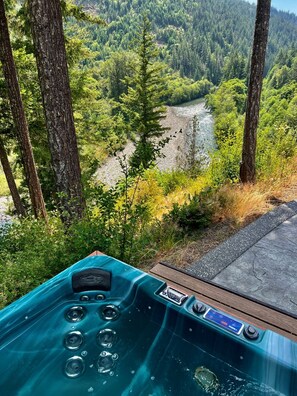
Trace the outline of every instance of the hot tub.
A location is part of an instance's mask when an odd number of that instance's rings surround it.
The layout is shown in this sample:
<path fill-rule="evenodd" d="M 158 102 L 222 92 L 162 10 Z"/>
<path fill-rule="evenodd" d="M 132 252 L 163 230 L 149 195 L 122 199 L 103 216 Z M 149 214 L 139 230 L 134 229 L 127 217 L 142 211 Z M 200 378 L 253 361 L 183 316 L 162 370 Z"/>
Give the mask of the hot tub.
<path fill-rule="evenodd" d="M 263 331 L 204 304 L 190 296 L 168 287 L 165 283 L 124 263 L 107 256 L 95 256 L 84 259 L 9 306 L 0 312 L 0 394 L 4 396 L 62 396 L 105 395 L 109 396 L 126 395 L 144 396 L 243 395 L 281 395 L 292 396 L 297 395 L 297 344 L 271 331 Z"/>

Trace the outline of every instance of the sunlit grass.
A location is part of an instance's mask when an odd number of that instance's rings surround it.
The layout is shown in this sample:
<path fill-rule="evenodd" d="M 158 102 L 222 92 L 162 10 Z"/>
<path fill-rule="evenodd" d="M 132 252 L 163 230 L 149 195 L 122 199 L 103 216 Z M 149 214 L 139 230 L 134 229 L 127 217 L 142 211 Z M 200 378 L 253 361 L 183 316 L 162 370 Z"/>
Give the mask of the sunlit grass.
<path fill-rule="evenodd" d="M 270 186 L 273 196 L 280 200 L 287 202 L 297 199 L 297 156 L 288 161 L 287 161 L 286 165 L 281 174 L 273 178 L 273 177 L 266 181 L 266 184 Z"/>
<path fill-rule="evenodd" d="M 260 183 L 259 184 L 235 185 L 227 185 L 223 187 L 218 191 L 216 199 L 216 209 L 214 215 L 215 220 L 225 220 L 232 221 L 235 223 L 243 223 L 248 218 L 257 217 L 271 209 L 272 205 L 267 202 L 267 198 L 271 195 L 270 189 L 266 189 L 264 184 Z"/>
<path fill-rule="evenodd" d="M 154 256 L 146 262 L 148 267 L 160 261 L 166 261 L 180 267 L 186 267 L 196 261 L 209 251 L 238 231 L 240 229 L 277 206 L 283 203 L 289 202 L 297 199 L 297 157 L 287 162 L 281 173 L 275 174 L 258 181 L 254 184 L 243 185 L 239 183 L 227 184 L 217 188 L 208 198 L 212 206 L 213 212 L 212 224 L 206 229 L 192 235 L 186 235 L 181 239 L 174 239 L 165 237 L 160 239 L 160 242 Z M 162 204 L 162 199 L 159 197 L 163 211 L 159 211 L 156 215 L 161 217 L 161 213 L 167 213 L 175 202 L 181 205 L 189 200 L 189 197 L 204 191 L 211 190 L 212 185 L 209 179 L 205 176 L 199 176 L 195 179 L 189 179 L 187 183 L 182 187 L 179 186 L 167 195 L 163 195 L 164 204 Z"/>
<path fill-rule="evenodd" d="M 226 184 L 219 188 L 211 198 L 214 209 L 213 221 L 215 223 L 219 221 L 228 221 L 239 225 L 256 218 L 270 210 L 277 204 L 283 201 L 286 202 L 297 198 L 297 157 L 287 162 L 286 167 L 281 174 L 273 175 L 269 178 L 261 180 L 254 184 L 243 185 L 239 183 Z M 142 180 L 139 181 L 135 197 L 136 202 L 146 201 L 149 206 L 151 214 L 153 219 L 161 220 L 164 215 L 170 212 L 175 204 L 182 205 L 190 201 L 193 196 L 198 195 L 202 192 L 213 187 L 211 181 L 207 175 L 198 175 L 195 179 L 188 176 L 186 172 L 156 173 L 156 171 L 149 171 Z M 166 193 L 168 189 L 171 184 L 170 192 Z"/>
<path fill-rule="evenodd" d="M 8 187 L 6 179 L 4 174 L 1 170 L 0 173 L 0 196 L 6 196 L 10 195 L 9 187 Z"/>
<path fill-rule="evenodd" d="M 10 191 L 4 174 L 1 168 L 0 169 L 0 197 L 3 196 L 8 196 L 10 195 Z M 16 179 L 15 181 L 17 186 L 19 186 L 21 181 L 22 180 Z"/>
<path fill-rule="evenodd" d="M 161 220 L 163 216 L 172 210 L 174 204 L 182 205 L 187 202 L 195 195 L 199 195 L 202 190 L 208 186 L 207 179 L 203 176 L 199 176 L 196 178 L 192 178 L 186 175 L 186 172 L 179 172 L 177 177 L 175 172 L 169 173 L 160 173 L 156 174 L 156 171 L 146 172 L 145 177 L 138 182 L 135 194 L 135 202 L 139 203 L 140 202 L 145 201 L 149 207 L 151 215 L 153 219 Z M 177 185 L 171 189 L 172 191 L 166 194 L 166 187 L 162 186 L 160 179 L 165 178 L 167 183 L 170 177 L 174 177 L 174 181 Z M 134 193 L 134 186 L 129 192 L 130 199 Z"/>

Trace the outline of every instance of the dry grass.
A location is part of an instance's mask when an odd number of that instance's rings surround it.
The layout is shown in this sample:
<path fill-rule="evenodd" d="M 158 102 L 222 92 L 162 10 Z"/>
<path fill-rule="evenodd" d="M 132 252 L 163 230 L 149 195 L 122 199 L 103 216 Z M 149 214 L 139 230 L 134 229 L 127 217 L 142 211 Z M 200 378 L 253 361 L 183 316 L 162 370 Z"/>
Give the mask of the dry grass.
<path fill-rule="evenodd" d="M 198 236 L 196 240 L 186 240 L 176 245 L 167 251 L 158 252 L 156 256 L 150 261 L 145 263 L 145 267 L 141 268 L 147 271 L 159 262 L 164 261 L 180 268 L 186 268 L 193 263 L 197 261 L 208 252 L 213 249 L 225 240 L 230 237 L 238 231 L 238 228 L 231 224 L 225 223 L 217 223 L 208 228 Z"/>
<path fill-rule="evenodd" d="M 242 185 L 227 185 L 221 188 L 217 195 L 216 200 L 218 205 L 215 211 L 214 221 L 226 221 L 233 222 L 237 224 L 245 224 L 267 212 L 280 204 L 297 199 L 297 157 L 288 166 L 286 170 L 286 174 L 276 178 L 272 178 L 268 180 L 258 182 L 254 184 Z"/>
<path fill-rule="evenodd" d="M 268 198 L 273 192 L 263 184 L 259 183 L 255 185 L 250 184 L 246 185 L 228 185 L 221 188 L 217 194 L 216 201 L 217 206 L 214 217 L 214 221 L 224 221 L 228 220 L 237 224 L 244 224 L 250 219 L 256 218 L 270 210 L 273 206 L 268 202 Z"/>
<path fill-rule="evenodd" d="M 297 199 L 297 157 L 291 164 L 284 177 L 261 181 L 255 184 L 243 185 L 226 185 L 217 192 L 214 198 L 214 211 L 213 224 L 204 231 L 197 235 L 195 240 L 188 238 L 167 250 L 162 249 L 157 254 L 150 262 L 146 264 L 145 271 L 162 260 L 181 268 L 185 268 L 198 260 L 211 250 L 257 218 L 281 204 Z M 167 207 L 173 202 L 184 203 L 185 197 L 192 193 L 191 188 L 182 191 L 180 190 L 176 191 L 167 197 L 168 200 Z M 197 193 L 202 190 L 205 184 L 197 182 Z"/>
<path fill-rule="evenodd" d="M 281 176 L 277 179 L 272 179 L 268 182 L 271 184 L 272 195 L 271 199 L 275 198 L 282 202 L 288 202 L 297 199 L 297 157 L 294 158 L 286 171 L 286 175 Z"/>

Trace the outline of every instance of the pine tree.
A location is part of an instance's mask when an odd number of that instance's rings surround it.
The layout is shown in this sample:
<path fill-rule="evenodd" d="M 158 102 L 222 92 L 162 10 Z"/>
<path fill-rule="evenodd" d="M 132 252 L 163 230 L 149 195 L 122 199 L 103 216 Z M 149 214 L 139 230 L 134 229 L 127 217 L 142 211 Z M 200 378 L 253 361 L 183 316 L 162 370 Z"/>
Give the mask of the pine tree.
<path fill-rule="evenodd" d="M 36 53 L 37 64 L 42 97 L 48 135 L 49 146 L 51 153 L 53 169 L 55 174 L 56 185 L 60 198 L 59 208 L 63 222 L 68 222 L 83 215 L 85 204 L 82 193 L 81 174 L 72 107 L 63 28 L 60 0 L 30 0 L 29 5 L 32 27 L 33 37 Z"/>
<path fill-rule="evenodd" d="M 122 95 L 127 93 L 128 87 L 128 79 L 133 76 L 134 64 L 134 54 L 126 51 L 117 51 L 112 54 L 108 60 L 104 62 L 101 68 L 101 72 L 106 80 L 106 85 L 108 97 L 112 98 L 117 102 L 119 102 Z"/>
<path fill-rule="evenodd" d="M 129 120 L 130 128 L 135 145 L 135 150 L 131 158 L 130 163 L 133 169 L 137 169 L 142 168 L 146 169 L 151 166 L 159 155 L 164 142 L 161 138 L 163 134 L 167 129 L 161 125 L 161 121 L 165 116 L 166 110 L 162 98 L 165 94 L 164 84 L 164 80 L 161 75 L 163 67 L 155 61 L 158 55 L 158 51 L 152 34 L 150 30 L 151 28 L 148 18 L 144 16 L 138 40 L 137 54 L 138 60 L 134 76 L 130 82 L 129 86 L 128 93 L 121 98 L 124 104 L 123 109 Z"/>
<path fill-rule="evenodd" d="M 246 66 L 244 57 L 240 55 L 237 51 L 235 51 L 231 53 L 231 55 L 225 60 L 225 64 L 222 71 L 223 73 L 223 80 L 228 80 L 237 78 L 240 79 L 244 79 L 246 76 Z"/>
<path fill-rule="evenodd" d="M 28 187 L 34 213 L 36 217 L 42 216 L 41 217 L 46 218 L 47 216 L 42 192 L 36 168 L 29 134 L 28 125 L 25 113 L 19 85 L 18 80 L 17 73 L 13 57 L 9 34 L 8 26 L 5 12 L 4 1 L 0 0 L 0 59 L 3 69 L 3 73 L 7 86 L 7 90 L 16 131 L 20 147 L 25 176 Z"/>
<path fill-rule="evenodd" d="M 251 60 L 251 69 L 247 102 L 247 108 L 245 122 L 242 155 L 242 160 L 240 168 L 240 178 L 243 183 L 254 183 L 256 179 L 256 154 L 257 130 L 259 119 L 260 102 L 262 87 L 265 58 L 268 37 L 270 13 L 271 4 L 271 0 L 258 0 L 257 7 L 252 57 Z"/>

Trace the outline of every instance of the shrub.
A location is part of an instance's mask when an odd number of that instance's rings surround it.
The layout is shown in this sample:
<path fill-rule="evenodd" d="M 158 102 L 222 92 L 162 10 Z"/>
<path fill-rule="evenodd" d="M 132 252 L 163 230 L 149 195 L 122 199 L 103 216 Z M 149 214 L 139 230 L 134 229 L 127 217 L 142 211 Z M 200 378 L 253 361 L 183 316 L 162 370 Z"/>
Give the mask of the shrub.
<path fill-rule="evenodd" d="M 189 232 L 205 228 L 211 222 L 212 212 L 212 208 L 209 199 L 209 191 L 205 191 L 199 195 L 195 195 L 188 200 L 190 201 L 181 205 L 175 204 L 174 203 L 173 208 L 169 214 L 164 218 L 170 219 L 180 227 L 186 232 Z"/>
<path fill-rule="evenodd" d="M 173 170 L 175 171 L 167 172 L 158 172 L 156 175 L 157 180 L 159 185 L 162 187 L 164 195 L 167 195 L 172 192 L 178 188 L 182 187 L 186 187 L 189 183 L 189 176 L 186 171 L 178 170 Z"/>
<path fill-rule="evenodd" d="M 15 221 L 0 237 L 0 254 L 1 294 L 0 308 L 23 295 L 69 265 L 65 249 L 65 239 L 63 229 L 59 220 L 53 217 L 49 221 L 49 227 L 44 222 L 28 218 L 22 221 Z"/>
<path fill-rule="evenodd" d="M 223 143 L 221 145 L 220 149 L 212 155 L 212 160 L 208 170 L 208 174 L 210 179 L 210 182 L 213 187 L 218 187 L 222 185 L 227 182 L 235 183 L 239 181 L 239 173 L 242 145 L 241 134 L 239 131 L 235 139 L 228 139 Z"/>
<path fill-rule="evenodd" d="M 258 173 L 261 178 L 274 177 L 283 177 L 286 173 L 291 160 L 297 153 L 297 136 L 295 131 L 284 125 L 275 129 L 273 128 L 267 128 L 259 134 L 257 153 L 257 165 Z"/>

